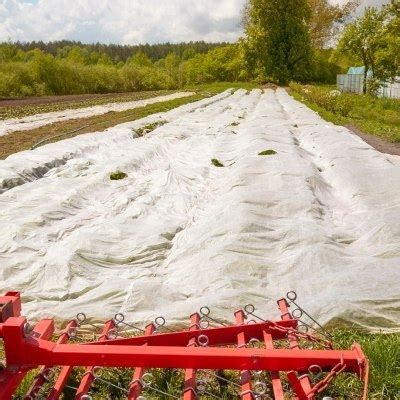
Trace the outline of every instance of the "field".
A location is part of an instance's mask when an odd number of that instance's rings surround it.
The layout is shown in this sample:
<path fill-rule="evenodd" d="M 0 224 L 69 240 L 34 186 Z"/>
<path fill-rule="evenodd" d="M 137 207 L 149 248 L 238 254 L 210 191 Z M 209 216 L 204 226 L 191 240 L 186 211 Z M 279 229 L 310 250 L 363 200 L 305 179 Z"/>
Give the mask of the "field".
<path fill-rule="evenodd" d="M 83 311 L 98 321 L 122 311 L 130 322 L 142 323 L 162 314 L 173 325 L 182 324 L 188 315 L 206 302 L 222 320 L 231 320 L 231 311 L 252 302 L 269 318 L 276 316 L 275 300 L 290 290 L 296 290 L 304 307 L 324 325 L 343 328 L 332 330 L 338 347 L 349 347 L 354 340 L 362 344 L 372 363 L 371 399 L 396 399 L 400 390 L 399 375 L 395 365 L 399 349 L 399 335 L 366 332 L 394 331 L 399 322 L 395 307 L 399 278 L 398 265 L 400 162 L 374 150 L 344 128 L 329 124 L 303 105 L 295 101 L 283 90 L 237 89 L 224 90 L 231 85 L 202 86 L 194 96 L 118 113 L 110 113 L 90 120 L 91 126 L 56 139 L 69 139 L 42 145 L 34 151 L 17 153 L 0 162 L 1 239 L 0 246 L 7 255 L 3 262 L 3 283 L 24 293 L 25 311 L 31 318 L 54 317 L 59 321 Z M 9 154 L 31 147 L 29 140 L 72 132 L 90 121 L 76 120 L 37 130 L 5 135 L 4 139 L 25 137 Z M 353 379 L 340 377 L 330 391 L 335 398 L 356 398 L 360 389 Z M 181 388 L 181 375 L 171 372 L 167 375 L 157 375 L 157 384 L 173 393 Z M 102 399 L 111 390 L 98 381 L 93 390 L 94 398 Z M 109 379 L 126 384 L 131 371 L 113 372 Z M 117 391 L 111 393 L 116 399 L 121 394 Z"/>
<path fill-rule="evenodd" d="M 54 142 L 90 132 L 101 132 L 118 124 L 142 118 L 155 113 L 164 112 L 189 102 L 196 101 L 231 88 L 244 87 L 250 89 L 257 87 L 257 84 L 215 83 L 188 88 L 196 94 L 187 98 L 174 99 L 120 112 L 108 112 L 102 115 L 57 122 L 37 128 L 14 132 L 0 137 L 0 160 L 19 151 L 28 150 L 36 146 Z M 102 95 L 90 96 L 90 100 L 85 96 L 73 96 L 83 98 L 78 102 L 71 102 L 71 96 L 61 96 L 42 99 L 8 100 L 0 101 L 0 114 L 4 119 L 25 117 L 39 113 L 50 113 L 73 109 L 79 109 L 112 103 L 128 102 L 149 99 L 153 97 L 170 95 L 175 92 L 157 91 L 159 92 L 140 92 L 118 96 L 112 95 L 100 96 Z M 17 102 L 17 107 L 12 103 Z"/>

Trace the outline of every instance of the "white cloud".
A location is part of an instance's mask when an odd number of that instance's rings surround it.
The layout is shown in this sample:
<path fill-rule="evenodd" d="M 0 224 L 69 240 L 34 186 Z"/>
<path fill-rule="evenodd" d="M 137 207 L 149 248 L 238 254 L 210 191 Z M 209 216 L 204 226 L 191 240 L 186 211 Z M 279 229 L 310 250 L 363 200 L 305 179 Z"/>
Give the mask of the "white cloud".
<path fill-rule="evenodd" d="M 95 42 L 133 44 L 142 43 L 176 42 L 194 40 L 219 41 L 234 41 L 241 35 L 240 16 L 245 0 L 75 0 L 0 0 L 0 41 L 11 39 L 24 41 L 39 40 L 46 41 L 64 39 L 80 40 L 84 42 Z M 381 4 L 386 0 L 363 0 L 367 4 Z M 339 3 L 345 0 L 331 0 Z"/>
<path fill-rule="evenodd" d="M 145 42 L 153 43 L 170 41 L 175 42 L 193 40 L 220 40 L 235 41 L 241 33 L 240 15 L 244 0 L 131 0 L 39 0 L 33 4 L 23 0 L 0 0 L 0 40 L 54 40 L 67 38 L 89 42 L 107 42 L 135 44 Z"/>

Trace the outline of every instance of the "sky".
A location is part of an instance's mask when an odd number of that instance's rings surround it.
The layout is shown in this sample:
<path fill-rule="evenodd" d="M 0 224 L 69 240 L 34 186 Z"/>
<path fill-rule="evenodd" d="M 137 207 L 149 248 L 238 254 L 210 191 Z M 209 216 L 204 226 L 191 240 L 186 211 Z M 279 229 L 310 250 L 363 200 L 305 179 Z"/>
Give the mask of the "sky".
<path fill-rule="evenodd" d="M 177 42 L 194 40 L 217 41 L 235 41 L 242 33 L 240 17 L 245 0 L 0 0 L 0 41 L 13 40 L 27 41 L 38 40 L 48 41 L 65 39 L 81 41 L 85 43 L 95 42 L 125 44 Z M 363 0 L 363 5 L 380 5 L 389 1 L 383 0 Z M 339 3 L 345 0 L 330 0 Z"/>

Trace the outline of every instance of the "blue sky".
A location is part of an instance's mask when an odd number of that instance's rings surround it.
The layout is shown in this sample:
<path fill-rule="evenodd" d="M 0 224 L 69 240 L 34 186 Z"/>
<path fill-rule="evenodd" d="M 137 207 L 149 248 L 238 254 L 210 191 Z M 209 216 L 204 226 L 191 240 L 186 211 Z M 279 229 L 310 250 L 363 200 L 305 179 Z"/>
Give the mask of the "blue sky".
<path fill-rule="evenodd" d="M 85 42 L 96 42 L 130 44 L 144 43 L 175 42 L 194 40 L 219 41 L 234 41 L 241 35 L 240 16 L 245 0 L 74 0 L 0 0 L 0 41 L 9 40 L 41 40 L 45 41 L 65 39 L 78 40 Z M 386 0 L 364 0 L 364 5 L 381 4 Z M 344 0 L 331 0 L 339 3 Z"/>

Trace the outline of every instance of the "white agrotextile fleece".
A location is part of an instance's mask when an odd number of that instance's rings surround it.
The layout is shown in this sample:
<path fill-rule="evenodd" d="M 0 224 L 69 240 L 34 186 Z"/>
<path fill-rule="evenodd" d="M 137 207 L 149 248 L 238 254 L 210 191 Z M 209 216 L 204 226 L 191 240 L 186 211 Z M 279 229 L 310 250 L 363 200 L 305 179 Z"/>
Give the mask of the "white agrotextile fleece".
<path fill-rule="evenodd" d="M 21 118 L 10 119 L 4 120 L 0 120 L 0 137 L 16 131 L 30 130 L 54 123 L 74 119 L 78 119 L 101 115 L 111 112 L 119 112 L 146 106 L 155 103 L 168 101 L 185 97 L 193 96 L 196 93 L 190 92 L 179 92 L 173 94 L 135 101 L 116 103 L 112 103 L 101 105 L 77 109 L 71 109 L 60 111 L 34 115 Z"/>
<path fill-rule="evenodd" d="M 400 293 L 398 289 L 400 278 L 400 167 L 343 128 L 330 124 L 280 90 L 252 91 L 248 96 L 243 89 L 233 95 L 229 92 L 161 114 L 113 128 L 104 133 L 88 134 L 15 155 L 0 163 L 0 229 L 0 291 L 11 289 L 23 291 L 26 313 L 35 317 L 70 318 L 80 311 L 101 320 L 122 311 L 131 322 L 148 321 L 161 314 L 172 322 L 186 320 L 189 314 L 204 305 L 211 307 L 213 315 L 231 320 L 231 311 L 252 302 L 267 319 L 276 316 L 276 299 L 293 290 L 298 292 L 300 304 L 323 324 L 340 320 L 371 328 L 398 329 L 400 325 Z M 162 119 L 169 122 L 143 138 L 136 138 L 131 129 Z M 129 178 L 110 182 L 109 173 L 117 170 L 127 173 Z M 210 159 L 218 159 L 225 167 L 216 169 Z M 276 154 L 264 156 L 257 155 L 264 150 L 275 150 Z"/>

